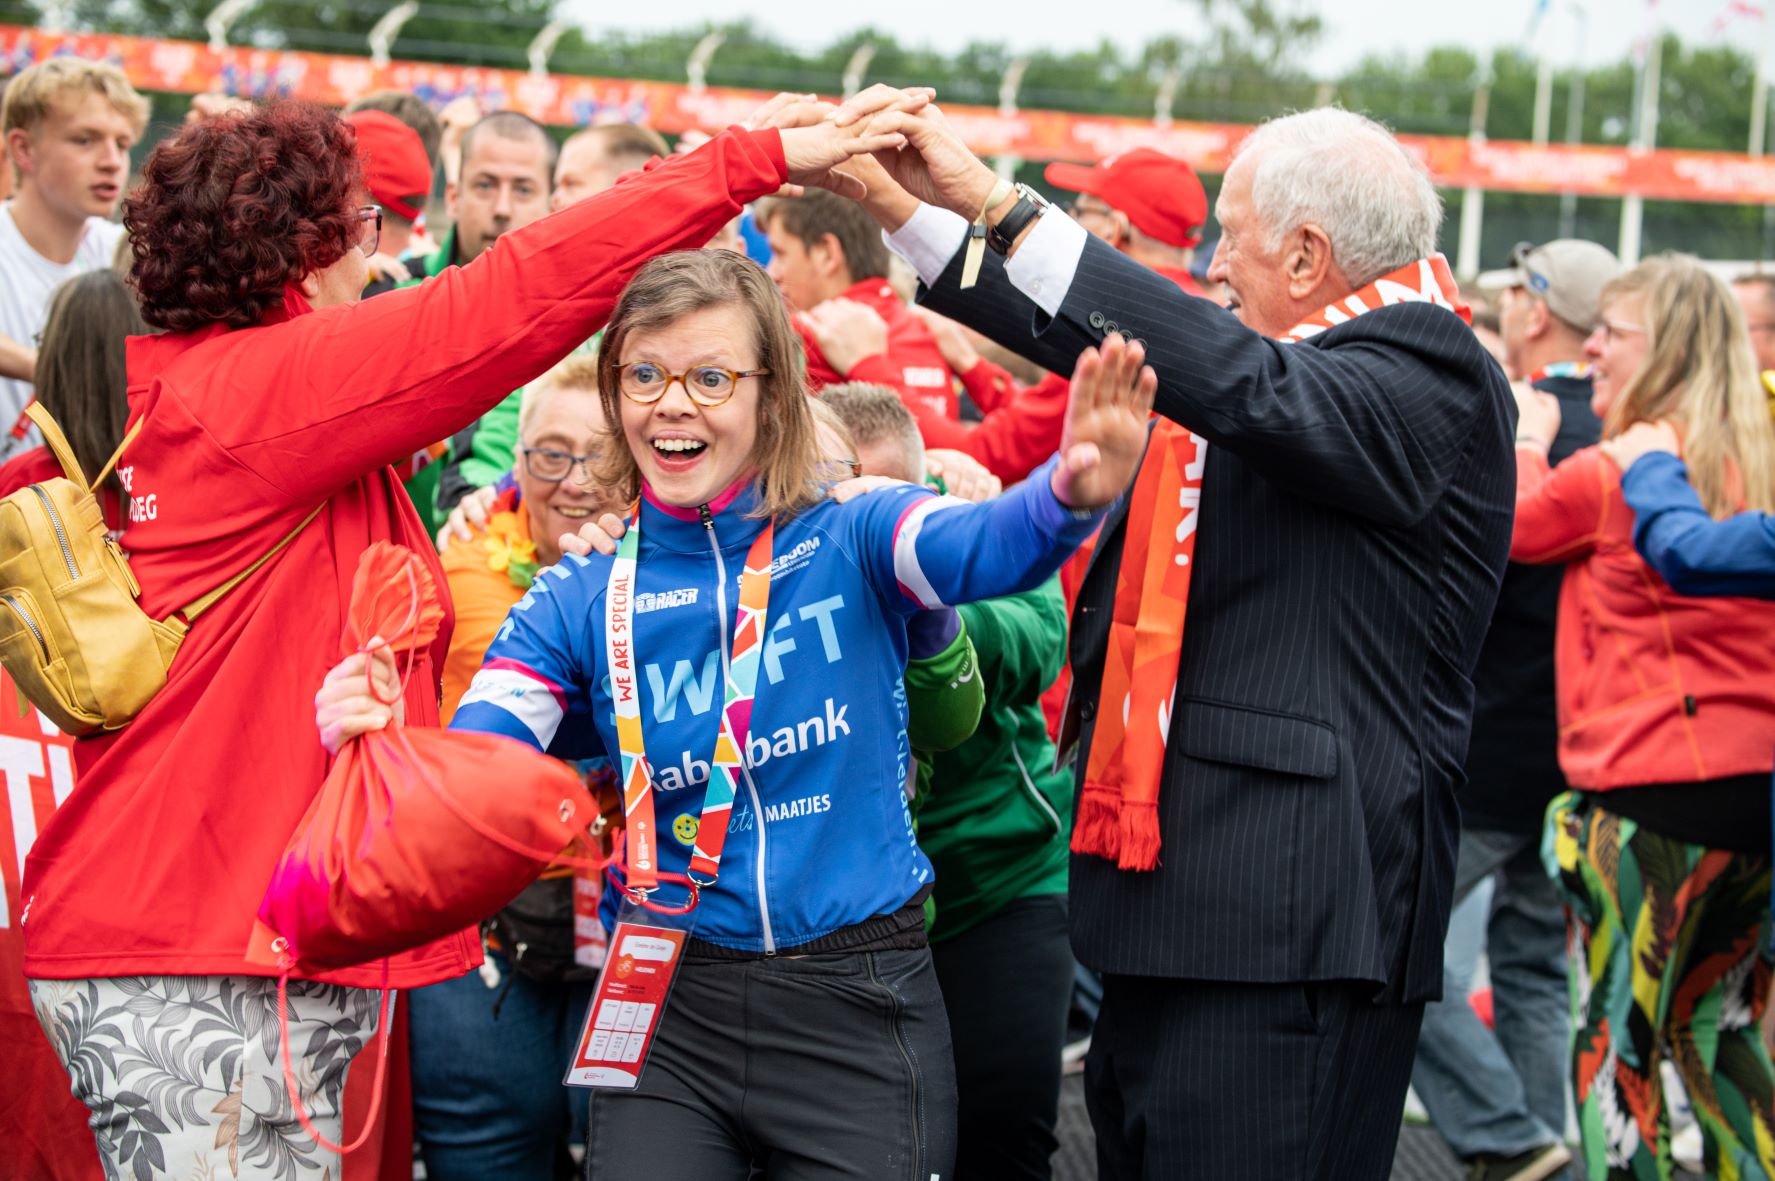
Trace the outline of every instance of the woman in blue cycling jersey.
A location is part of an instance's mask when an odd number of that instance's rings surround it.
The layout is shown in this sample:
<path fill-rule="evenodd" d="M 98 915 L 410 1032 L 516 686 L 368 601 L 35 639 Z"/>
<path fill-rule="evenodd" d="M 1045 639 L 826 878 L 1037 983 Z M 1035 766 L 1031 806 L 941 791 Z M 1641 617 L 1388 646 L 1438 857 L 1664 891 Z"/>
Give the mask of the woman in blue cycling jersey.
<path fill-rule="evenodd" d="M 944 1008 L 926 945 L 922 906 L 933 877 L 907 812 L 906 620 L 919 610 L 1013 593 L 1042 584 L 1089 533 L 1138 468 L 1155 381 L 1138 348 L 1116 337 L 1080 359 L 1062 452 L 1001 498 L 978 506 L 899 484 L 840 502 L 828 495 L 806 399 L 803 358 L 777 292 L 760 267 L 729 251 L 671 254 L 646 265 L 624 292 L 604 336 L 599 385 L 611 428 L 598 479 L 638 503 L 616 554 L 567 555 L 514 607 L 459 708 L 452 727 L 503 734 L 564 758 L 609 757 L 626 783 L 626 856 L 616 878 L 630 890 L 683 900 L 685 876 L 702 886 L 681 968 L 633 1089 L 593 1091 L 589 1175 L 617 1179 L 864 1178 L 945 1178 L 953 1157 L 955 1091 Z M 322 715 L 374 715 L 347 662 L 322 691 Z M 605 918 L 612 921 L 619 891 L 609 890 Z"/>

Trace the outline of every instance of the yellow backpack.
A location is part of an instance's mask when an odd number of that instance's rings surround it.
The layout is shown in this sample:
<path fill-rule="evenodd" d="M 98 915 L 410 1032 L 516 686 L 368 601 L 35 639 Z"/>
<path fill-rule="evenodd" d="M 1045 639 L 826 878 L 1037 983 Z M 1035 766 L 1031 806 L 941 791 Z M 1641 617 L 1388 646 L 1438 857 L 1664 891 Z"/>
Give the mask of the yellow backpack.
<path fill-rule="evenodd" d="M 192 622 L 293 540 L 318 515 L 321 505 L 255 563 L 165 620 L 152 619 L 138 604 L 140 589 L 121 550 L 108 535 L 97 491 L 141 426 L 131 430 L 97 477 L 89 485 L 66 439 L 51 415 L 35 402 L 26 408 L 67 475 L 33 484 L 0 499 L 0 661 L 22 695 L 71 736 L 117 730 L 129 723 L 166 683 L 167 672 Z"/>

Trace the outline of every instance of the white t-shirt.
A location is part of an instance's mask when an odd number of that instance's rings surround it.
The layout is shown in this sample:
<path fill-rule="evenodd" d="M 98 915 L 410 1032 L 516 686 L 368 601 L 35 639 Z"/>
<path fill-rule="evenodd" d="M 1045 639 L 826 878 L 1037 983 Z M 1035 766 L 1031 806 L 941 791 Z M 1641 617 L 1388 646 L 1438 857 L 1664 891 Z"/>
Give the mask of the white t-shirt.
<path fill-rule="evenodd" d="M 36 347 L 35 339 L 45 324 L 54 292 L 64 281 L 87 272 L 110 266 L 117 247 L 125 232 L 122 226 L 97 217 L 89 219 L 74 258 L 65 265 L 48 260 L 29 245 L 12 218 L 11 201 L 0 205 L 0 334 L 28 347 Z M 32 395 L 31 383 L 0 377 L 0 460 L 25 447 L 9 433 Z M 38 439 L 33 430 L 30 446 Z"/>

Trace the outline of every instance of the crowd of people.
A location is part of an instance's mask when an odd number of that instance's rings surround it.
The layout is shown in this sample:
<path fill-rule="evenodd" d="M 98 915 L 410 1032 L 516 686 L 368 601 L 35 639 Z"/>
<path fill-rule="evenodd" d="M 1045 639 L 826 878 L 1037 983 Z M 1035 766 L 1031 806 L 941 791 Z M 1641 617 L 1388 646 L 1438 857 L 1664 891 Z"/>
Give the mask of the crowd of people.
<path fill-rule="evenodd" d="M 223 586 L 134 720 L 75 743 L 76 784 L 29 851 L 20 903 L 24 970 L 36 1016 L 88 1119 L 105 1177 L 334 1175 L 348 1068 L 377 1032 L 379 990 L 400 989 L 411 1126 L 428 1178 L 1048 1178 L 1064 1067 L 1079 1044 L 1100 1177 L 1386 1178 L 1409 1087 L 1476 1181 L 1669 1177 L 1679 1159 L 1720 1178 L 1775 1178 L 1775 1076 L 1768 1047 L 1775 668 L 1775 278 L 1726 282 L 1688 255 L 1627 265 L 1591 241 L 1526 243 L 1464 294 L 1437 248 L 1443 207 L 1430 178 L 1379 122 L 1331 107 L 1272 118 L 1246 138 L 1211 204 L 1189 164 L 1149 148 L 1044 174 L 1070 208 L 1001 178 L 967 149 L 928 90 L 874 86 L 839 105 L 785 93 L 741 125 L 677 143 L 626 123 L 555 134 L 522 114 L 381 91 L 344 110 L 205 100 L 130 173 L 148 106 L 115 67 L 63 56 L 12 77 L 0 113 L 10 191 L 0 221 L 0 496 L 23 497 L 64 470 L 23 411 L 34 400 L 60 427 L 155 621 Z M 371 731 L 437 726 L 516 742 L 575 766 L 604 810 L 609 869 L 557 864 L 477 925 L 367 964 L 277 972 L 250 951 L 270 874 L 342 748 Z M 570 1086 L 620 916 L 670 897 L 684 907 L 682 959 L 631 1089 Z M 409 548 L 447 593 L 438 640 L 399 663 L 385 644 L 337 659 L 361 555 L 385 542 Z M 28 610 L 7 592 L 0 652 L 42 641 Z M 1483 952 L 1492 1005 L 1468 997 Z"/>

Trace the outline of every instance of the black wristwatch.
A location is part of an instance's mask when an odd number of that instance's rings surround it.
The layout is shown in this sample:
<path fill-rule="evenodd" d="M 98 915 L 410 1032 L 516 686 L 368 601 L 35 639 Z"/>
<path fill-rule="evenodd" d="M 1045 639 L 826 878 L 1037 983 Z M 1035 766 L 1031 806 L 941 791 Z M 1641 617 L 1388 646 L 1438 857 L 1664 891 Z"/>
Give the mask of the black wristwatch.
<path fill-rule="evenodd" d="M 991 249 L 1002 256 L 1008 255 L 1018 236 L 1049 207 L 1050 203 L 1038 192 L 1026 184 L 1018 183 L 1014 190 L 1018 199 L 1009 212 L 995 225 L 988 228 L 987 242 Z"/>

